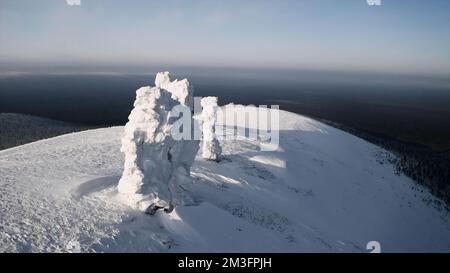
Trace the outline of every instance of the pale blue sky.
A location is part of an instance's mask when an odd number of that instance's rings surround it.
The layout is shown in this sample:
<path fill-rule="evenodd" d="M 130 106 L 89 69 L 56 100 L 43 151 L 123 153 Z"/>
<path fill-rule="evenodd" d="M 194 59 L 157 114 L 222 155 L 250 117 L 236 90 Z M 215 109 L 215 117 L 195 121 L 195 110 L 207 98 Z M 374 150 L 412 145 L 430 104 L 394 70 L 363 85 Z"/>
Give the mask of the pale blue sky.
<path fill-rule="evenodd" d="M 0 0 L 0 66 L 25 65 L 52 65 L 149 66 L 161 65 L 289 68 L 323 70 L 356 70 L 395 73 L 450 76 L 450 0 L 382 0 L 383 6 L 368 6 L 365 0 L 226 0 L 195 1 L 183 0 L 82 0 L 81 6 L 68 6 L 65 0 Z"/>

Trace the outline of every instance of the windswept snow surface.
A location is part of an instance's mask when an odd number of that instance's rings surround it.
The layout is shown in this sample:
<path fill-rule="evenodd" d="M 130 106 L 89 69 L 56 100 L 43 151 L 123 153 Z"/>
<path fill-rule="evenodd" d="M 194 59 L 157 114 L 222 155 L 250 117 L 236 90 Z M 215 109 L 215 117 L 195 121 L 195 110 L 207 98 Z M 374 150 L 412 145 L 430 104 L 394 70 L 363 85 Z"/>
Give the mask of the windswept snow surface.
<path fill-rule="evenodd" d="M 0 152 L 0 251 L 17 252 L 77 251 L 88 252 L 180 252 L 202 251 L 223 252 L 368 252 L 365 247 L 369 241 L 379 241 L 383 252 L 408 251 L 450 251 L 450 229 L 448 213 L 437 209 L 432 205 L 435 199 L 404 176 L 396 175 L 392 165 L 382 160 L 390 155 L 384 150 L 346 133 L 305 117 L 281 111 L 280 146 L 276 151 L 261 151 L 258 143 L 243 140 L 235 141 L 221 141 L 223 160 L 219 163 L 202 159 L 200 152 L 191 170 L 193 181 L 185 189 L 195 198 L 192 206 L 178 206 L 170 215 L 159 210 L 153 217 L 132 209 L 117 200 L 117 186 L 123 167 L 123 154 L 119 151 L 123 127 L 99 129 L 66 135 L 17 147 Z"/>

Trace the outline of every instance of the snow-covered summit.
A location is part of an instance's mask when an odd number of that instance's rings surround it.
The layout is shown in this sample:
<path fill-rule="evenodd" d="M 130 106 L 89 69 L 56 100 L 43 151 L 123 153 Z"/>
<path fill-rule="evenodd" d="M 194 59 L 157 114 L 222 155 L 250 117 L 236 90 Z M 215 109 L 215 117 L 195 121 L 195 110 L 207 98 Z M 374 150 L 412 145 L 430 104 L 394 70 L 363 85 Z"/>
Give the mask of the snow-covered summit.
<path fill-rule="evenodd" d="M 0 152 L 0 251 L 27 252 L 60 251 L 110 252 L 119 251 L 141 252 L 180 251 L 294 252 L 303 251 L 326 252 L 367 252 L 366 248 L 368 241 L 379 241 L 382 252 L 403 251 L 450 251 L 450 215 L 433 207 L 434 198 L 406 177 L 396 174 L 392 165 L 382 159 L 390 155 L 384 150 L 346 133 L 308 118 L 280 110 L 280 147 L 275 151 L 261 151 L 259 143 L 246 140 L 221 141 L 223 159 L 220 163 L 204 160 L 199 153 L 191 169 L 194 180 L 185 190 L 193 195 L 194 203 L 189 206 L 179 206 L 171 213 L 158 212 L 151 217 L 118 202 L 117 185 L 123 170 L 123 155 L 120 150 L 123 127 L 92 130 L 53 138 Z"/>

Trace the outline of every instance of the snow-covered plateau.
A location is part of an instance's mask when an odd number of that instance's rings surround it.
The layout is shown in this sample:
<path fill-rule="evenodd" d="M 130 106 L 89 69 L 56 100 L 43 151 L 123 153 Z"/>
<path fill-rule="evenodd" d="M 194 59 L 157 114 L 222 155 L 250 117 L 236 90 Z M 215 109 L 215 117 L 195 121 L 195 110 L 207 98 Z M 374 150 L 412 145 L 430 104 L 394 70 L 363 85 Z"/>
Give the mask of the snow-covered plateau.
<path fill-rule="evenodd" d="M 120 150 L 124 127 L 105 128 L 64 135 L 0 151 L 0 251 L 5 252 L 289 252 L 370 252 L 366 248 L 368 242 L 378 241 L 382 252 L 420 252 L 429 251 L 450 252 L 450 214 L 433 206 L 435 198 L 407 177 L 395 173 L 394 167 L 385 159 L 391 155 L 382 149 L 349 134 L 306 117 L 280 110 L 280 146 L 274 151 L 265 151 L 256 140 L 221 140 L 222 158 L 220 162 L 205 160 L 199 152 L 191 169 L 192 181 L 183 187 L 193 198 L 192 204 L 177 206 L 170 214 L 161 210 L 150 216 L 119 201 L 117 186 L 123 171 L 124 157 Z"/>

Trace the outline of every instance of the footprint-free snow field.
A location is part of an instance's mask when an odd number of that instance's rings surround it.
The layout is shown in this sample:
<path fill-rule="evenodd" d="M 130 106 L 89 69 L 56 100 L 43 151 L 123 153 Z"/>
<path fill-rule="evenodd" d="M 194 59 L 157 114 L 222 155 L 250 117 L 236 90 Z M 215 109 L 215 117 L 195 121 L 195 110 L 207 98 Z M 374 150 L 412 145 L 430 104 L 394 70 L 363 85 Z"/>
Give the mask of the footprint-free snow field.
<path fill-rule="evenodd" d="M 428 192 L 403 175 L 395 173 L 395 169 L 386 159 L 392 156 L 382 149 L 351 135 L 303 116 L 281 111 L 280 144 L 276 151 L 262 151 L 258 142 L 246 140 L 222 141 L 223 157 L 220 162 L 204 161 L 199 153 L 191 170 L 192 181 L 184 188 L 193 198 L 192 204 L 177 207 L 170 215 L 160 210 L 153 217 L 131 209 L 118 199 L 117 185 L 123 170 L 123 155 L 120 151 L 120 141 L 124 127 L 97 129 L 62 136 L 0 151 L 0 251 L 5 252 L 261 252 L 367 252 L 367 242 L 378 241 L 383 252 L 409 251 L 450 251 L 450 216 Z"/>

